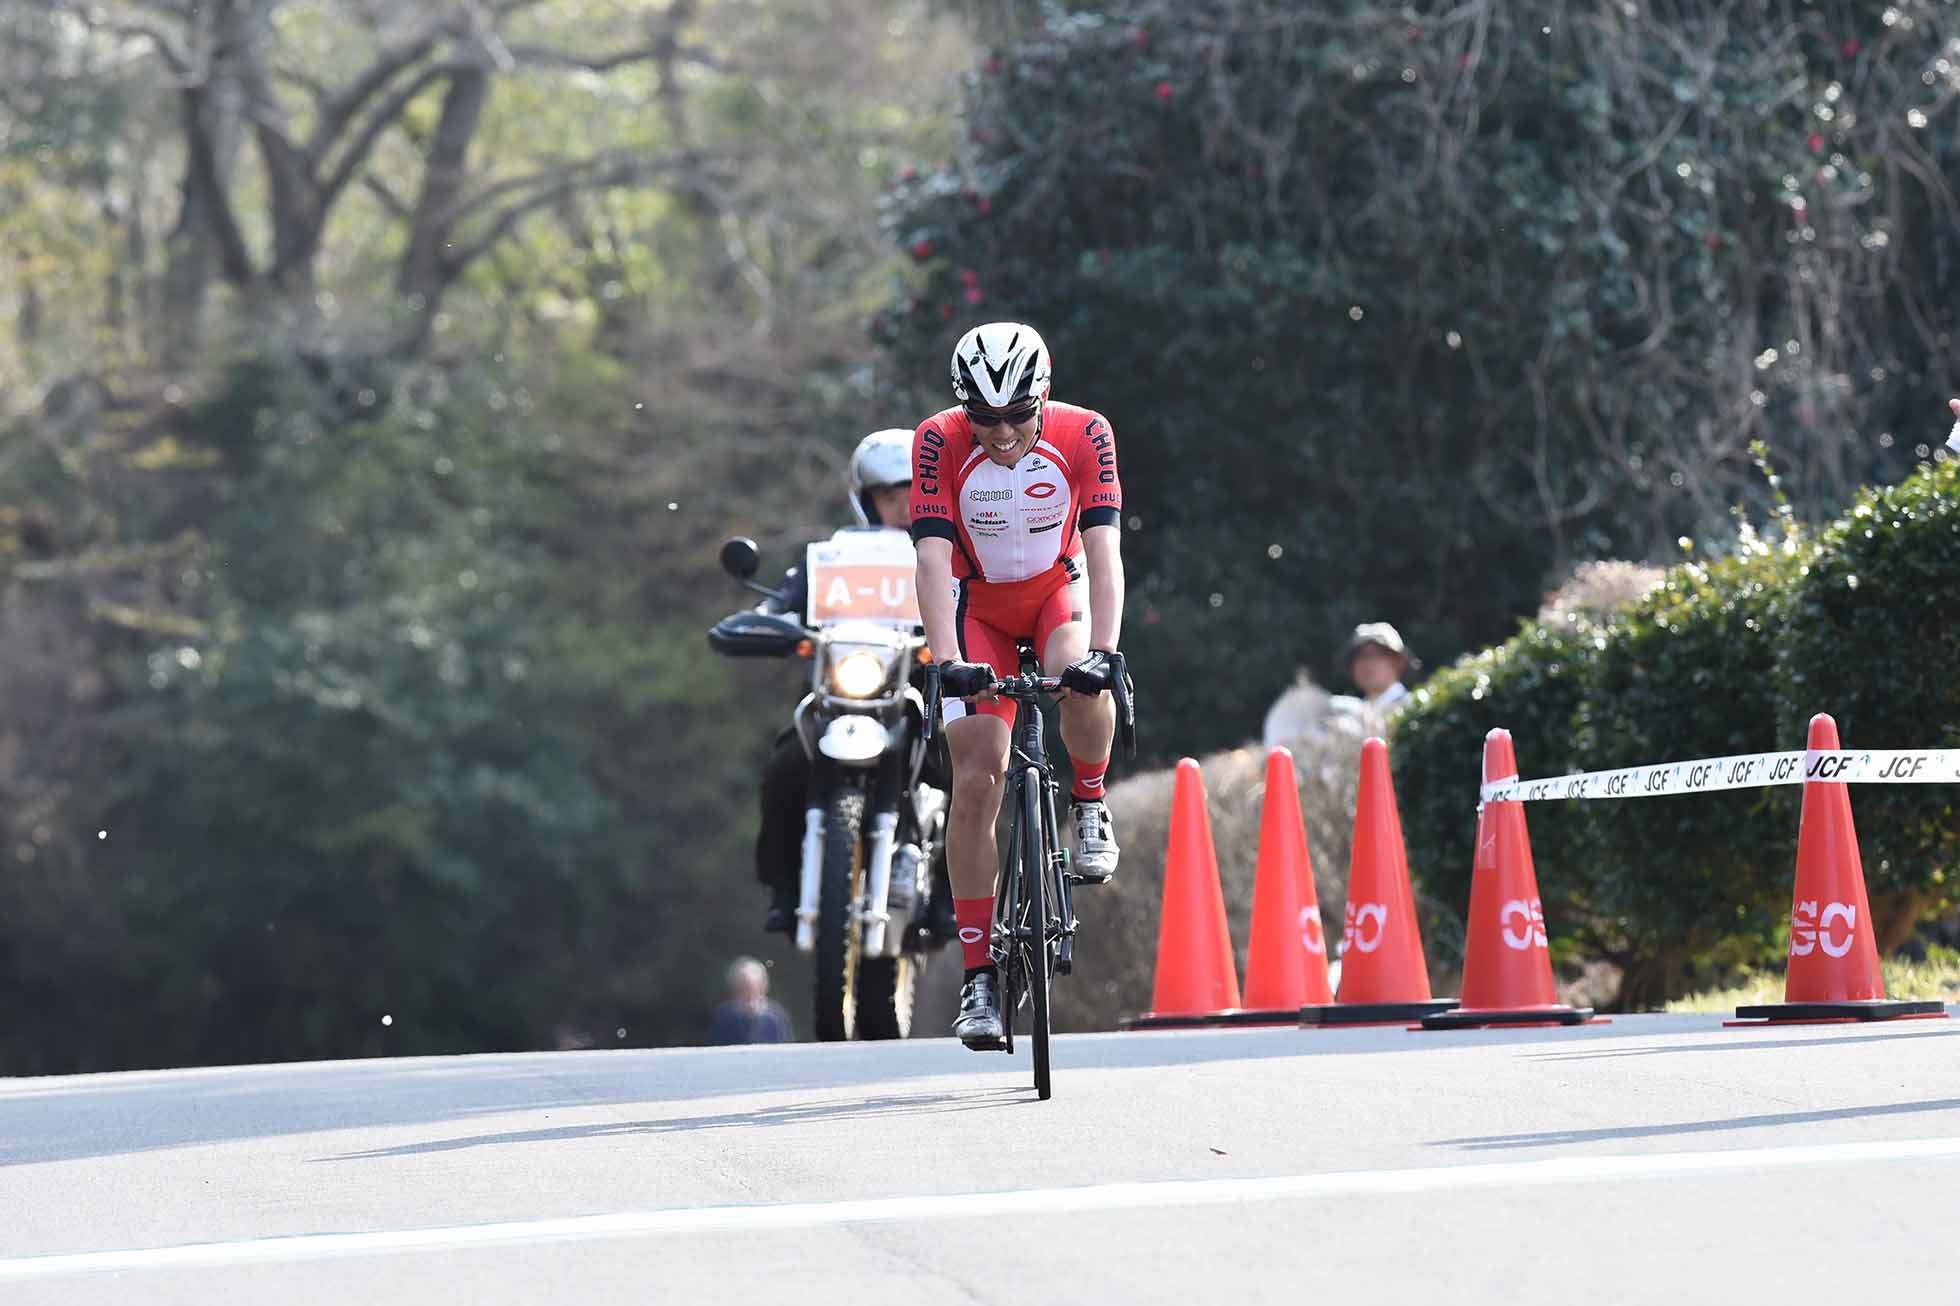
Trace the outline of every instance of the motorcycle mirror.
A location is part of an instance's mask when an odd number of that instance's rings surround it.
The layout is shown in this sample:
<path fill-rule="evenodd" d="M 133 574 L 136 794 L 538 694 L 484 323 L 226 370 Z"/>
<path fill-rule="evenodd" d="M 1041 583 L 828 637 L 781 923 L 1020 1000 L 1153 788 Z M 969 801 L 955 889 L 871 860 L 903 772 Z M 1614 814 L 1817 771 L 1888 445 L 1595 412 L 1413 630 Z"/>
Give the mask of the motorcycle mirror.
<path fill-rule="evenodd" d="M 747 581 L 755 575 L 759 568 L 760 558 L 758 547 L 753 540 L 746 537 L 734 537 L 725 542 L 720 552 L 720 564 L 725 571 L 737 580 Z"/>

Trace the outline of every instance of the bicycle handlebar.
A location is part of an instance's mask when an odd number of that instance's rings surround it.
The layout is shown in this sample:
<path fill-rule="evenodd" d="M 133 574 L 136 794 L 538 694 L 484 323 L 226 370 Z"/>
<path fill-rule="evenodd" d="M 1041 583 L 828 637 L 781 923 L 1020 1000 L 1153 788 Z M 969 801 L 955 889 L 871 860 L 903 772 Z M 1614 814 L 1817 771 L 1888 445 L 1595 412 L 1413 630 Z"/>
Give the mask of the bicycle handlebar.
<path fill-rule="evenodd" d="M 1114 664 L 1110 690 L 1116 709 L 1116 731 L 1127 761 L 1135 758 L 1136 750 L 1133 686 L 1121 653 L 1111 654 Z M 1062 678 L 1028 674 L 995 679 L 990 691 L 1000 696 L 1031 703 L 1043 695 L 1054 694 L 1065 688 Z M 927 667 L 926 711 L 923 737 L 929 743 L 937 729 L 942 695 L 938 666 Z"/>

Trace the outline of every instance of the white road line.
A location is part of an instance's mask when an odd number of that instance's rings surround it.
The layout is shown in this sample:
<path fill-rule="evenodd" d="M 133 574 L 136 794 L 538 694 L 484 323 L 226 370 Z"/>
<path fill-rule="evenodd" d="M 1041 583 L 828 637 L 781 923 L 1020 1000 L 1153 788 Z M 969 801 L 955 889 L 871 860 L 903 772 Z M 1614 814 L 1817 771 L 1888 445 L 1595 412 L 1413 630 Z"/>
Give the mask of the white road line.
<path fill-rule="evenodd" d="M 1073 1187 L 828 1201 L 676 1208 L 459 1226 L 293 1236 L 149 1248 L 0 1259 L 0 1282 L 56 1279 L 103 1272 L 231 1266 L 458 1248 L 718 1232 L 816 1228 L 857 1223 L 969 1219 L 982 1216 L 1096 1212 L 1286 1200 L 1577 1184 L 1889 1161 L 1960 1158 L 1960 1137 L 1737 1150 L 1556 1158 L 1533 1161 L 1213 1180 L 1155 1181 Z"/>

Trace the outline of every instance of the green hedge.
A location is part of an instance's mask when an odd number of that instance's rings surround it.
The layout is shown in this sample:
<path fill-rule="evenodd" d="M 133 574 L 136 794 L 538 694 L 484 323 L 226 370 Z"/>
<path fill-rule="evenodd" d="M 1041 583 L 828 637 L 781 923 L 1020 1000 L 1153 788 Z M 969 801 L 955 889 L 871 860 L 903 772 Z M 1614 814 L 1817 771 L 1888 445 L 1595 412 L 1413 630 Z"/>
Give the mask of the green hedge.
<path fill-rule="evenodd" d="M 1580 861 L 1587 916 L 1557 928 L 1583 930 L 1590 950 L 1618 962 L 1626 971 L 1622 999 L 1633 1006 L 1653 1003 L 1706 982 L 1709 963 L 1762 963 L 1781 952 L 1777 933 L 1788 910 L 1800 791 L 1780 787 L 1614 802 L 1574 802 L 1533 817 L 1534 836 L 1557 831 Z M 1774 546 L 1746 536 L 1742 548 L 1730 558 L 1675 567 L 1657 592 L 1619 616 L 1584 668 L 1584 690 L 1573 722 L 1577 770 L 1602 770 L 1662 761 L 1801 747 L 1803 737 L 1776 733 L 1774 598 L 1802 572 L 1811 550 L 1793 537 Z"/>
<path fill-rule="evenodd" d="M 1960 511 L 1960 468 L 1950 461 L 1889 488 L 1867 492 L 1822 534 L 1817 562 L 1777 597 L 1778 653 L 1776 667 L 1783 736 L 1801 740 L 1808 717 L 1821 710 L 1835 716 L 1844 748 L 1927 748 L 1960 746 Z M 1880 944 L 1899 942 L 1918 918 L 1954 906 L 1960 865 L 1960 790 L 1948 785 L 1873 785 L 1856 788 L 1852 800 Z"/>
<path fill-rule="evenodd" d="M 1604 631 L 1587 620 L 1565 620 L 1554 623 L 1530 623 L 1508 643 L 1458 661 L 1415 690 L 1413 703 L 1396 721 L 1391 759 L 1413 876 L 1428 894 L 1450 905 L 1467 906 L 1474 846 L 1477 796 L 1485 735 L 1497 725 L 1511 730 L 1521 775 L 1561 774 L 1572 769 L 1575 756 L 1571 726 L 1582 692 L 1580 671 Z M 1584 901 L 1585 877 L 1573 873 L 1583 862 L 1554 825 L 1542 836 L 1533 828 L 1541 894 L 1556 918 L 1555 904 Z"/>
<path fill-rule="evenodd" d="M 1953 639 L 1960 626 L 1960 478 L 1951 464 L 1924 468 L 1901 485 L 1870 492 L 1810 541 L 1794 530 L 1770 543 L 1747 533 L 1732 557 L 1677 565 L 1653 594 L 1611 617 L 1528 624 L 1507 644 L 1461 660 L 1424 685 L 1397 724 L 1394 759 L 1413 871 L 1446 903 L 1467 903 L 1477 759 L 1485 731 L 1500 725 L 1512 730 L 1525 777 L 1803 746 L 1806 721 L 1817 710 L 1835 715 L 1846 747 L 1960 747 L 1960 666 Z M 1801 793 L 1793 787 L 1641 801 L 1533 804 L 1529 817 L 1537 870 L 1553 935 L 1568 951 L 1609 958 L 1626 968 L 1623 1005 L 1646 1005 L 1691 990 L 1725 968 L 1781 958 Z M 1953 787 L 1866 786 L 1853 796 L 1881 948 L 1897 947 L 1925 914 L 1953 906 L 1960 845 Z"/>

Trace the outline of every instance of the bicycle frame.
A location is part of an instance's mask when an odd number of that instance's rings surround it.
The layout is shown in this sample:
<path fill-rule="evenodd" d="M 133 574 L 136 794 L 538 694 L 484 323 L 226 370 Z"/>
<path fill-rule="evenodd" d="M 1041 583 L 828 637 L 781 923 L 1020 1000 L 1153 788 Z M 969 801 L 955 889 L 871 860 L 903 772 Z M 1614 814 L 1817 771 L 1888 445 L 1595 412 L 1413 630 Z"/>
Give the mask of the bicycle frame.
<path fill-rule="evenodd" d="M 1047 759 L 1043 716 L 1030 699 L 1018 700 L 1005 801 L 1009 811 L 1009 831 L 1005 844 L 1006 854 L 997 892 L 995 962 L 1003 965 L 1007 948 L 1000 923 L 1012 921 L 1021 900 L 1032 895 L 1023 877 L 1031 872 L 1044 875 L 1041 897 L 1056 908 L 1044 914 L 1042 945 L 1055 947 L 1053 973 L 1068 974 L 1072 965 L 1072 944 L 1077 921 L 1072 908 L 1072 885 L 1066 873 L 1068 854 L 1059 836 L 1057 797 L 1059 787 Z M 1037 660 L 1024 654 L 1021 670 L 1024 676 L 1041 674 Z M 1032 812 L 1039 838 L 1031 843 L 1022 834 Z"/>

